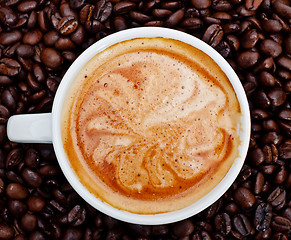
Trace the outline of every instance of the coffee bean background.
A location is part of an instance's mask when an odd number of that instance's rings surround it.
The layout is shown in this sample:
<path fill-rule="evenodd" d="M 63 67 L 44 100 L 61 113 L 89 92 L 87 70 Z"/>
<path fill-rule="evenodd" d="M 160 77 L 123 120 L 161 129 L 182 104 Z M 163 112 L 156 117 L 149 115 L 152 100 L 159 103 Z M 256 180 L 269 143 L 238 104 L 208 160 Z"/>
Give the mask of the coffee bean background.
<path fill-rule="evenodd" d="M 290 100 L 291 86 L 291 0 L 147 0 L 143 1 L 137 0 L 126 1 L 116 0 L 51 0 L 2 0 L 0 4 L 0 239 L 31 240 L 54 239 L 73 240 L 77 239 L 94 240 L 168 239 L 195 240 L 257 239 L 286 240 L 291 238 L 291 104 Z M 51 145 L 39 144 L 20 144 L 11 142 L 7 139 L 6 128 L 7 119 L 13 114 L 47 112 L 51 111 L 54 95 L 65 72 L 78 55 L 93 43 L 114 32 L 140 26 L 162 26 L 186 32 L 201 39 L 217 50 L 230 64 L 239 76 L 248 97 L 252 117 L 251 139 L 245 163 L 237 179 L 231 187 L 220 199 L 198 215 L 177 223 L 157 226 L 146 226 L 124 223 L 102 214 L 85 203 L 71 187 L 61 172 Z"/>

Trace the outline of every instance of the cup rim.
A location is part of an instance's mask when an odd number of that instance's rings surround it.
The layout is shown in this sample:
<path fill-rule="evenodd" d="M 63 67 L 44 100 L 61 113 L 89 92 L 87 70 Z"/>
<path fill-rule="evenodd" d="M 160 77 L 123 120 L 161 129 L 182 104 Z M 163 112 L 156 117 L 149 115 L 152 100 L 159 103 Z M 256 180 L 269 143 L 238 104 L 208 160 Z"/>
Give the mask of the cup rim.
<path fill-rule="evenodd" d="M 88 48 L 74 61 L 65 74 L 59 86 L 54 99 L 52 111 L 52 134 L 53 146 L 60 166 L 67 180 L 78 194 L 88 203 L 98 210 L 116 219 L 127 222 L 136 224 L 151 225 L 166 224 L 176 222 L 192 216 L 202 211 L 220 198 L 233 183 L 242 168 L 248 149 L 250 137 L 250 125 L 251 127 L 249 104 L 245 92 L 238 77 L 232 68 L 224 58 L 213 48 L 201 40 L 189 34 L 176 30 L 160 27 L 138 27 L 117 32 L 103 38 L 92 45 Z M 107 203 L 102 201 L 90 192 L 82 185 L 74 171 L 71 167 L 69 161 L 63 148 L 61 134 L 61 116 L 65 98 L 71 84 L 82 67 L 93 57 L 99 52 L 116 43 L 140 37 L 160 37 L 176 39 L 189 44 L 201 50 L 212 58 L 220 67 L 228 77 L 234 89 L 241 107 L 242 117 L 241 121 L 243 124 L 241 134 L 240 156 L 234 162 L 225 177 L 213 189 L 200 199 L 191 205 L 180 210 L 165 213 L 151 214 L 137 214 L 117 209 Z"/>

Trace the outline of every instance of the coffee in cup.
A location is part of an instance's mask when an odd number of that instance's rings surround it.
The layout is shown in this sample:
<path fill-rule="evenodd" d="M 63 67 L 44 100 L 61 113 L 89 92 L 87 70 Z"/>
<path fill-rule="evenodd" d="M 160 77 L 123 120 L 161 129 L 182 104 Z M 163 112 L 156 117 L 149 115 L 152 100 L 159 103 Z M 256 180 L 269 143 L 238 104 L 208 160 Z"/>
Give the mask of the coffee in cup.
<path fill-rule="evenodd" d="M 61 131 L 64 149 L 73 169 L 83 185 L 99 199 L 118 209 L 139 214 L 155 214 L 175 211 L 189 206 L 207 194 L 224 178 L 234 161 L 239 155 L 238 147 L 241 143 L 239 135 L 238 123 L 242 114 L 236 94 L 228 78 L 215 61 L 202 51 L 186 43 L 173 39 L 158 37 L 147 37 L 127 40 L 113 45 L 100 52 L 84 65 L 71 86 L 64 102 Z"/>

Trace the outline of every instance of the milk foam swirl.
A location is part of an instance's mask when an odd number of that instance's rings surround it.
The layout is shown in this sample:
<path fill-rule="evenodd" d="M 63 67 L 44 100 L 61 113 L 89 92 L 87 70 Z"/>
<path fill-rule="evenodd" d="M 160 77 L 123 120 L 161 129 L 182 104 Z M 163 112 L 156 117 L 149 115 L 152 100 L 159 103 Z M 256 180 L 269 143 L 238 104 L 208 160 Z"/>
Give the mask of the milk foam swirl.
<path fill-rule="evenodd" d="M 97 82 L 85 97 L 80 114 L 79 125 L 85 126 L 80 136 L 80 141 L 83 145 L 86 153 L 92 161 L 91 164 L 100 172 L 109 166 L 114 169 L 113 178 L 119 188 L 125 192 L 134 191 L 146 194 L 149 188 L 154 192 L 159 188 L 171 187 L 177 185 L 182 180 L 197 179 L 204 173 L 210 171 L 211 167 L 221 161 L 227 153 L 227 146 L 228 142 L 226 130 L 219 126 L 218 119 L 222 115 L 221 110 L 227 105 L 225 92 L 211 81 L 202 80 L 192 68 L 179 60 L 167 55 L 162 55 L 154 52 L 140 51 L 138 60 L 135 53 L 123 55 L 114 60 L 115 64 L 105 71 L 101 77 L 93 80 Z M 95 140 L 93 145 L 91 139 Z"/>
<path fill-rule="evenodd" d="M 201 198 L 220 182 L 227 172 L 238 153 L 239 140 L 237 126 L 241 114 L 238 101 L 229 80 L 214 61 L 196 48 L 178 41 L 159 38 L 139 39 L 122 42 L 107 49 L 99 54 L 83 67 L 70 91 L 68 101 L 68 110 L 64 112 L 64 147 L 74 169 L 83 184 L 99 198 L 120 209 L 143 214 L 150 214 L 177 210 L 189 205 Z"/>

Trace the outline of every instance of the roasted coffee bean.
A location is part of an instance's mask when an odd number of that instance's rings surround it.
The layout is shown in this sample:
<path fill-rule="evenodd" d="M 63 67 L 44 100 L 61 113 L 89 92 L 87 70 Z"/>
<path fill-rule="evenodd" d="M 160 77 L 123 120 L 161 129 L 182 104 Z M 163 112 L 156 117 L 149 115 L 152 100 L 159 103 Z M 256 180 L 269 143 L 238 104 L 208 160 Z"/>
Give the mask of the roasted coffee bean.
<path fill-rule="evenodd" d="M 95 7 L 94 5 L 87 4 L 83 6 L 79 13 L 79 19 L 81 24 L 83 24 L 87 21 L 91 20 L 91 18 L 93 15 Z"/>
<path fill-rule="evenodd" d="M 24 58 L 29 58 L 33 56 L 34 54 L 35 48 L 30 45 L 24 44 L 22 44 L 18 46 L 16 50 L 16 54 L 21 57 Z"/>
<path fill-rule="evenodd" d="M 59 52 L 52 48 L 45 48 L 41 53 L 41 59 L 44 64 L 48 67 L 52 69 L 56 69 L 61 66 L 61 65 L 63 61 L 61 54 Z"/>
<path fill-rule="evenodd" d="M 6 126 L 4 124 L 0 124 L 0 145 L 3 145 L 5 142 L 7 138 Z"/>
<path fill-rule="evenodd" d="M 14 168 L 17 167 L 18 164 L 22 161 L 23 155 L 23 150 L 21 148 L 17 148 L 12 150 L 11 150 L 7 156 L 6 159 L 6 168 L 9 170 Z"/>
<path fill-rule="evenodd" d="M 80 45 L 84 42 L 86 35 L 86 33 L 84 27 L 82 25 L 78 25 L 78 27 L 75 32 L 71 34 L 70 39 L 76 44 Z"/>
<path fill-rule="evenodd" d="M 238 64 L 243 68 L 249 68 L 255 65 L 258 61 L 260 57 L 260 56 L 259 52 L 255 51 L 252 51 L 248 50 L 243 52 L 238 55 L 237 60 Z"/>
<path fill-rule="evenodd" d="M 146 22 L 151 21 L 151 17 L 142 13 L 135 11 L 130 11 L 129 13 L 131 18 L 136 21 L 141 23 L 145 23 Z"/>
<path fill-rule="evenodd" d="M 45 90 L 41 90 L 41 91 L 35 93 L 31 95 L 27 98 L 28 102 L 32 103 L 36 103 L 41 101 L 41 100 L 45 98 L 46 94 L 46 91 Z"/>
<path fill-rule="evenodd" d="M 271 105 L 271 101 L 269 99 L 267 95 L 264 91 L 260 90 L 256 92 L 253 95 L 253 100 L 256 105 L 260 108 L 266 109 L 267 108 Z"/>
<path fill-rule="evenodd" d="M 287 235 L 279 232 L 279 233 L 274 234 L 272 238 L 270 239 L 275 240 L 288 240 L 288 239 Z"/>
<path fill-rule="evenodd" d="M 291 126 L 289 122 L 278 120 L 278 123 L 281 128 L 285 133 L 287 136 L 290 136 L 291 134 L 290 135 L 291 131 Z"/>
<path fill-rule="evenodd" d="M 51 206 L 52 206 L 57 210 L 60 212 L 65 213 L 66 211 L 57 201 L 53 200 L 52 200 L 49 202 Z"/>
<path fill-rule="evenodd" d="M 60 173 L 59 168 L 57 166 L 53 165 L 46 165 L 44 166 L 40 168 L 39 168 L 38 172 L 43 176 L 48 177 L 54 177 Z"/>
<path fill-rule="evenodd" d="M 159 19 L 164 19 L 169 17 L 172 13 L 173 12 L 167 9 L 159 9 L 155 8 L 157 9 L 153 9 L 152 13 L 154 17 L 158 18 Z"/>
<path fill-rule="evenodd" d="M 9 200 L 8 203 L 8 209 L 9 211 L 14 217 L 19 218 L 24 215 L 27 211 L 27 207 L 22 201 L 16 200 Z"/>
<path fill-rule="evenodd" d="M 276 107 L 279 106 L 281 106 L 285 101 L 287 97 L 285 92 L 280 88 L 273 88 L 273 89 L 269 91 L 267 95 L 270 100 L 272 105 Z"/>
<path fill-rule="evenodd" d="M 35 28 L 35 27 L 37 23 L 37 21 L 38 15 L 36 11 L 32 11 L 29 16 L 27 22 L 27 28 L 30 29 Z"/>
<path fill-rule="evenodd" d="M 254 188 L 254 193 L 256 194 L 260 194 L 262 191 L 264 186 L 265 178 L 264 180 L 264 175 L 260 172 L 258 172 L 256 178 L 256 180 Z"/>
<path fill-rule="evenodd" d="M 14 57 L 17 47 L 20 45 L 20 42 L 18 42 L 14 44 L 6 47 L 7 48 L 3 49 L 3 55 L 6 57 L 10 58 Z"/>
<path fill-rule="evenodd" d="M 214 220 L 215 227 L 217 231 L 218 231 L 225 236 L 226 235 L 231 231 L 231 221 L 230 216 L 226 213 L 222 213 L 217 215 L 216 216 Z"/>
<path fill-rule="evenodd" d="M 241 45 L 243 48 L 250 49 L 254 47 L 258 41 L 259 39 L 259 35 L 256 29 L 252 29 L 245 31 L 243 34 L 241 41 Z"/>
<path fill-rule="evenodd" d="M 282 17 L 288 19 L 290 19 L 291 17 L 291 9 L 290 5 L 286 4 L 282 3 L 284 2 L 278 1 L 274 1 L 273 0 L 272 5 L 277 13 Z"/>
<path fill-rule="evenodd" d="M 29 185 L 34 188 L 36 188 L 40 186 L 42 182 L 42 179 L 39 173 L 36 172 L 31 169 L 27 168 L 24 168 L 22 171 L 22 176 L 25 182 Z"/>
<path fill-rule="evenodd" d="M 171 15 L 166 19 L 164 24 L 165 24 L 166 27 L 174 27 L 178 25 L 182 20 L 184 16 L 184 9 L 179 9 L 181 10 L 178 10 Z"/>
<path fill-rule="evenodd" d="M 12 171 L 6 171 L 6 175 L 7 179 L 11 182 L 13 182 L 17 183 L 22 184 L 24 183 L 22 179 L 18 174 L 11 170 Z"/>
<path fill-rule="evenodd" d="M 181 6 L 180 1 L 161 1 L 160 6 L 161 4 L 161 8 L 164 8 L 170 10 L 177 10 L 180 6 L 180 4 Z"/>
<path fill-rule="evenodd" d="M 35 215 L 31 213 L 27 213 L 23 215 L 21 219 L 21 226 L 23 230 L 30 232 L 34 230 L 36 228 L 37 224 L 37 219 Z"/>
<path fill-rule="evenodd" d="M 73 50 L 75 48 L 75 44 L 72 42 L 70 38 L 66 37 L 61 37 L 56 41 L 55 45 L 56 49 L 61 51 L 68 50 Z M 94 28 L 94 26 L 92 26 L 93 28 L 91 29 L 93 33 L 95 31 Z"/>
<path fill-rule="evenodd" d="M 271 224 L 272 228 L 277 231 L 288 232 L 290 232 L 291 226 L 291 221 L 288 219 L 281 216 L 274 216 L 273 220 Z"/>
<path fill-rule="evenodd" d="M 43 36 L 43 40 L 45 45 L 50 47 L 53 46 L 54 46 L 54 45 L 59 38 L 60 37 L 59 33 L 55 30 L 52 30 L 48 32 Z"/>
<path fill-rule="evenodd" d="M 232 18 L 231 15 L 225 12 L 217 12 L 211 15 L 213 16 L 210 17 L 221 20 L 222 21 L 232 20 L 230 19 Z"/>
<path fill-rule="evenodd" d="M 157 236 L 167 235 L 169 233 L 169 229 L 168 225 L 156 225 L 152 226 L 152 232 L 151 230 L 152 235 Z"/>
<path fill-rule="evenodd" d="M 33 66 L 33 73 L 36 80 L 37 81 L 41 83 L 43 83 L 44 82 L 46 78 L 46 74 L 44 68 L 42 67 L 43 66 L 37 63 L 36 62 Z"/>
<path fill-rule="evenodd" d="M 72 16 L 65 16 L 67 17 L 63 17 L 59 22 L 57 27 L 59 31 L 62 35 L 68 35 L 72 33 L 77 29 L 78 25 L 78 21 Z"/>
<path fill-rule="evenodd" d="M 6 75 L 10 76 L 14 76 L 20 73 L 21 69 L 21 65 L 16 61 L 12 59 L 7 58 L 4 58 L 0 59 L 0 73 Z"/>
<path fill-rule="evenodd" d="M 234 227 L 239 234 L 244 237 L 249 236 L 254 234 L 254 230 L 251 225 L 251 223 L 247 217 L 243 214 L 239 214 L 234 217 L 233 222 Z"/>
<path fill-rule="evenodd" d="M 287 142 L 285 142 L 279 146 L 279 154 L 280 158 L 285 159 L 291 159 L 291 142 L 285 141 Z"/>
<path fill-rule="evenodd" d="M 191 0 L 191 1 L 195 8 L 199 9 L 203 9 L 208 8 L 211 6 L 211 1 L 209 0 Z"/>
<path fill-rule="evenodd" d="M 209 219 L 215 216 L 219 211 L 222 205 L 222 201 L 220 200 L 218 200 L 205 210 L 205 216 L 208 220 Z"/>
<path fill-rule="evenodd" d="M 68 61 L 71 62 L 73 62 L 76 58 L 76 54 L 74 52 L 70 51 L 63 51 L 62 54 L 63 58 Z"/>
<path fill-rule="evenodd" d="M 291 207 L 286 208 L 283 212 L 282 215 L 282 216 L 290 220 L 291 220 Z"/>
<path fill-rule="evenodd" d="M 17 15 L 11 8 L 7 6 L 2 6 L 1 4 L 0 11 L 0 21 L 5 25 L 12 27 L 17 24 L 18 20 L 18 16 Z"/>
<path fill-rule="evenodd" d="M 230 46 L 236 51 L 238 51 L 238 50 L 240 46 L 240 42 L 238 38 L 236 36 L 232 35 L 227 35 L 226 38 L 227 41 Z"/>
<path fill-rule="evenodd" d="M 245 5 L 248 10 L 257 10 L 263 1 L 264 0 L 246 0 Z"/>
<path fill-rule="evenodd" d="M 277 174 L 276 175 L 275 180 L 274 182 L 278 184 L 283 184 L 284 182 L 287 178 L 287 168 L 286 170 L 285 166 L 281 166 Z"/>
<path fill-rule="evenodd" d="M 46 32 L 50 29 L 49 20 L 47 15 L 45 11 L 43 10 L 38 12 L 38 16 L 37 21 L 41 31 Z"/>
<path fill-rule="evenodd" d="M 277 209 L 282 209 L 280 208 L 284 207 L 286 199 L 286 192 L 284 188 L 282 187 L 277 187 L 277 188 L 273 190 L 273 191 L 269 196 L 267 199 L 267 200 L 271 205 Z"/>
<path fill-rule="evenodd" d="M 291 109 L 283 109 L 279 112 L 278 117 L 284 120 L 291 120 Z"/>
<path fill-rule="evenodd" d="M 192 30 L 196 29 L 200 29 L 203 25 L 203 22 L 198 18 L 188 18 L 184 20 L 180 25 L 180 26 L 185 27 L 188 29 L 192 29 Z"/>
<path fill-rule="evenodd" d="M 95 7 L 94 16 L 93 14 L 94 19 L 95 19 L 101 22 L 101 23 L 106 21 L 112 13 L 113 7 L 111 2 L 104 0 L 98 1 Z"/>
<path fill-rule="evenodd" d="M 0 223 L 0 239 L 7 240 L 12 239 L 12 238 L 14 235 L 15 231 L 12 226 L 10 226 L 4 223 Z"/>
<path fill-rule="evenodd" d="M 0 104 L 0 123 L 6 123 L 8 119 L 10 116 L 10 112 L 5 106 Z"/>
<path fill-rule="evenodd" d="M 163 21 L 150 21 L 144 24 L 144 26 L 161 27 L 165 24 L 164 23 Z"/>
<path fill-rule="evenodd" d="M 273 75 L 266 71 L 262 71 L 259 76 L 259 80 L 262 86 L 269 87 L 274 87 L 276 83 L 276 80 L 274 76 Z"/>
<path fill-rule="evenodd" d="M 262 152 L 261 148 L 255 148 L 254 150 L 250 151 L 248 156 L 250 160 L 254 165 L 258 166 L 264 162 L 265 158 L 263 151 Z"/>
<path fill-rule="evenodd" d="M 96 20 L 91 20 L 93 21 L 86 21 L 85 24 L 85 28 L 88 32 L 93 33 L 98 33 L 104 30 L 105 30 L 105 26 L 100 22 Z M 65 41 L 67 42 L 63 41 L 62 47 L 60 43 L 60 48 L 58 49 L 64 50 L 73 49 L 74 47 L 74 46 L 73 42 L 69 42 L 70 40 L 68 37 L 67 39 L 63 39 L 63 40 L 67 40 Z M 71 45 L 69 47 L 65 47 L 69 44 Z"/>
<path fill-rule="evenodd" d="M 253 206 L 256 200 L 255 197 L 252 192 L 248 189 L 244 187 L 239 187 L 234 193 L 234 198 L 237 204 L 245 208 L 249 208 Z"/>
<path fill-rule="evenodd" d="M 10 45 L 15 43 L 21 40 L 22 36 L 22 33 L 18 30 L 14 30 L 6 32 L 1 32 L 0 35 L 0 44 L 6 45 Z"/>
<path fill-rule="evenodd" d="M 32 232 L 29 234 L 29 240 L 45 240 L 46 238 L 44 234 L 45 233 L 40 232 L 42 231 L 36 230 Z M 72 237 L 71 239 L 73 239 Z"/>
<path fill-rule="evenodd" d="M 85 209 L 79 205 L 77 205 L 73 207 L 68 214 L 68 222 L 73 226 L 78 226 L 84 223 L 84 222 L 86 218 L 86 214 L 87 214 Z"/>
<path fill-rule="evenodd" d="M 212 239 L 210 235 L 205 231 L 201 231 L 194 233 L 194 234 L 192 239 L 195 240 L 201 240 L 199 239 L 206 240 L 210 240 Z M 182 239 L 190 239 L 188 238 L 184 237 L 186 238 L 179 238 Z"/>
<path fill-rule="evenodd" d="M 272 234 L 272 230 L 273 229 L 269 228 L 267 230 L 262 232 L 260 231 L 256 233 L 255 238 L 257 240 L 270 239 Z"/>
<path fill-rule="evenodd" d="M 45 206 L 45 201 L 42 197 L 38 196 L 30 196 L 27 201 L 27 205 L 29 210 L 33 212 L 38 212 L 42 211 Z"/>
<path fill-rule="evenodd" d="M 67 228 L 64 233 L 63 237 L 61 238 L 64 240 L 78 240 L 82 238 L 83 233 L 81 229 L 71 228 Z"/>
<path fill-rule="evenodd" d="M 121 15 L 127 13 L 132 10 L 135 9 L 136 5 L 136 4 L 130 1 L 122 1 L 118 2 L 114 5 L 113 10 L 116 13 L 114 14 L 119 14 Z"/>
<path fill-rule="evenodd" d="M 275 71 L 276 69 L 275 63 L 273 59 L 273 58 L 270 57 L 265 59 L 264 60 L 257 64 L 258 65 L 254 68 L 254 72 L 255 74 L 264 70 L 271 72 L 271 73 Z"/>
<path fill-rule="evenodd" d="M 264 134 L 262 138 L 262 144 L 267 145 L 272 144 L 276 145 L 280 145 L 281 141 L 282 143 L 283 138 L 279 133 L 275 132 L 269 132 L 265 134 Z"/>
<path fill-rule="evenodd" d="M 32 148 L 28 148 L 24 156 L 24 163 L 27 167 L 31 168 L 35 168 L 38 167 L 40 161 L 40 157 L 38 151 Z"/>
<path fill-rule="evenodd" d="M 278 57 L 282 52 L 282 48 L 280 44 L 270 39 L 264 39 L 260 45 L 260 48 L 261 52 L 268 56 L 270 56 L 274 58 Z"/>
<path fill-rule="evenodd" d="M 240 210 L 237 204 L 233 202 L 231 202 L 225 206 L 225 209 L 229 215 L 233 215 L 231 216 L 238 214 Z"/>
<path fill-rule="evenodd" d="M 47 79 L 46 84 L 48 88 L 51 92 L 55 93 L 58 87 L 58 83 L 59 84 L 55 79 L 50 77 L 50 78 Z"/>
<path fill-rule="evenodd" d="M 128 28 L 128 25 L 125 18 L 121 16 L 118 16 L 114 18 L 113 23 L 116 31 L 120 31 Z"/>
<path fill-rule="evenodd" d="M 70 8 L 75 9 L 79 9 L 83 7 L 85 3 L 85 0 L 71 0 L 69 1 L 70 7 Z"/>
<path fill-rule="evenodd" d="M 62 17 L 58 14 L 60 13 L 56 13 L 56 14 L 51 16 L 50 19 L 51 24 L 53 25 L 54 29 L 58 29 L 58 25 L 61 18 Z"/>
<path fill-rule="evenodd" d="M 42 87 L 38 81 L 36 79 L 32 73 L 29 73 L 27 76 L 27 82 L 28 86 L 34 90 L 35 91 L 39 91 L 43 88 Z"/>
<path fill-rule="evenodd" d="M 66 3 L 62 3 L 60 6 L 60 14 L 63 16 L 61 17 L 72 16 L 77 19 L 78 17 L 78 15 L 76 11 L 70 8 L 70 7 L 69 3 L 65 2 Z"/>
<path fill-rule="evenodd" d="M 179 222 L 178 222 L 173 225 L 173 229 L 172 230 L 174 234 L 178 237 L 185 237 L 190 235 L 194 231 L 194 227 L 193 223 L 189 220 L 184 220 Z"/>
<path fill-rule="evenodd" d="M 291 59 L 289 57 L 285 56 L 281 56 L 276 59 L 276 63 L 282 67 L 287 69 L 287 70 L 291 71 Z"/>
<path fill-rule="evenodd" d="M 262 202 L 263 203 L 260 203 L 256 209 L 254 221 L 254 224 L 257 230 L 260 231 L 266 231 L 270 226 L 273 214 L 272 212 L 272 208 L 270 204 Z"/>
<path fill-rule="evenodd" d="M 18 183 L 11 183 L 7 185 L 6 189 L 6 193 L 9 198 L 14 199 L 19 199 L 17 200 L 25 199 L 28 195 L 28 190 L 22 185 Z"/>
<path fill-rule="evenodd" d="M 43 34 L 40 30 L 36 29 L 32 29 L 34 30 L 31 30 L 24 34 L 24 35 L 22 40 L 24 44 L 35 45 L 40 42 L 43 36 Z"/>
<path fill-rule="evenodd" d="M 231 48 L 229 44 L 225 41 L 219 41 L 221 42 L 217 45 L 216 50 L 225 58 L 229 57 L 231 53 Z"/>
<path fill-rule="evenodd" d="M 26 0 L 21 2 L 20 2 L 17 7 L 17 10 L 21 12 L 28 12 L 34 10 L 37 6 L 37 2 L 35 1 L 30 0 Z"/>
<path fill-rule="evenodd" d="M 267 32 L 273 33 L 278 32 L 280 32 L 282 29 L 282 25 L 279 20 L 269 19 L 262 22 L 262 28 Z"/>
<path fill-rule="evenodd" d="M 10 77 L 6 76 L 0 75 L 0 86 L 5 87 L 10 86 L 8 85 L 12 85 L 13 81 Z"/>
<path fill-rule="evenodd" d="M 223 35 L 223 31 L 221 26 L 216 24 L 212 24 L 212 25 L 208 27 L 203 36 L 203 41 L 207 42 L 210 46 L 215 47 L 219 44 L 222 39 Z"/>

